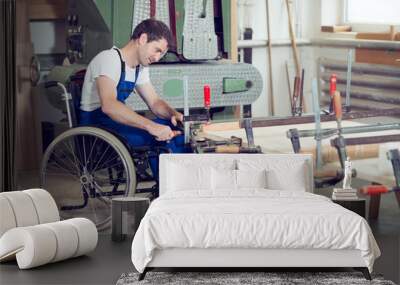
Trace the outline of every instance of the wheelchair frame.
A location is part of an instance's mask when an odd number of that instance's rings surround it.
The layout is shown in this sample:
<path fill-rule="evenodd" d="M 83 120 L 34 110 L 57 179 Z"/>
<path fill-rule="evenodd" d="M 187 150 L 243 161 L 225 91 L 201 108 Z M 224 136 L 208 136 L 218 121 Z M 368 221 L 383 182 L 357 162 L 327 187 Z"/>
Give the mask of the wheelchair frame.
<path fill-rule="evenodd" d="M 71 92 L 70 94 L 62 83 L 54 81 L 46 82 L 44 87 L 48 88 L 58 86 L 63 90 L 63 100 L 65 100 L 69 129 L 55 138 L 47 148 L 43 157 L 41 169 L 41 185 L 51 193 L 59 208 L 61 217 L 65 218 L 75 217 L 74 210 L 79 216 L 90 203 L 90 199 L 96 199 L 102 202 L 106 212 L 103 219 L 97 219 L 96 211 L 99 204 L 95 206 L 91 205 L 95 218 L 91 218 L 99 229 L 109 228 L 111 219 L 111 202 L 109 198 L 120 196 L 132 196 L 138 193 L 145 193 L 150 192 L 154 198 L 158 196 L 158 181 L 149 171 L 149 158 L 158 157 L 161 152 L 169 153 L 169 149 L 165 147 L 131 147 L 126 140 L 113 131 L 102 127 L 84 126 L 78 126 L 77 112 L 80 102 L 80 94 L 84 76 L 84 72 L 78 72 L 78 75 L 71 76 L 68 88 Z M 75 199 L 82 199 L 81 203 L 64 204 L 68 193 L 56 193 L 56 188 L 63 188 L 60 186 L 47 188 L 49 172 L 52 163 L 56 165 L 57 171 L 64 171 L 68 174 L 69 169 L 74 179 L 79 183 L 81 196 L 75 192 Z M 113 189 L 103 192 L 97 180 L 101 179 L 92 172 L 97 170 L 102 171 L 102 179 L 107 173 L 109 185 Z M 137 183 L 151 181 L 156 182 L 150 187 L 137 190 Z M 111 153 L 118 158 L 113 157 L 107 163 L 102 161 L 105 155 Z M 127 185 L 123 190 L 119 189 L 122 184 Z"/>

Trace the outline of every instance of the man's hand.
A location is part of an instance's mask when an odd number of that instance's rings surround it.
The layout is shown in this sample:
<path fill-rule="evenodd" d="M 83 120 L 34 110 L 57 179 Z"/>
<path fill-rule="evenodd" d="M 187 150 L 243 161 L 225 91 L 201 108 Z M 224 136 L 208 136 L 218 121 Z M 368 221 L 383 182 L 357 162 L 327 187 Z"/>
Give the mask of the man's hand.
<path fill-rule="evenodd" d="M 183 114 L 179 113 L 180 112 L 175 112 L 175 113 L 171 118 L 171 123 L 175 126 L 179 125 L 178 124 L 178 122 L 184 123 L 183 122 Z"/>
<path fill-rule="evenodd" d="M 170 140 L 176 136 L 181 134 L 181 132 L 179 131 L 174 131 L 168 126 L 157 124 L 155 124 L 148 128 L 148 132 L 152 135 L 155 136 L 156 140 L 161 141 L 168 141 Z"/>

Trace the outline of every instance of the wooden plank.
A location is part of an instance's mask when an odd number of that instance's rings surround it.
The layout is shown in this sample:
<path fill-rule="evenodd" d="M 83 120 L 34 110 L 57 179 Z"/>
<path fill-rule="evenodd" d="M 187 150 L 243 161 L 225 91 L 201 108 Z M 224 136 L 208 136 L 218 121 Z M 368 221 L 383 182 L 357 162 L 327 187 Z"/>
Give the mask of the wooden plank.
<path fill-rule="evenodd" d="M 398 51 L 383 51 L 367 49 L 356 49 L 356 54 L 355 58 L 356 62 L 360 62 L 369 63 L 379 64 L 390 65 L 400 67 L 400 61 L 397 60 L 400 58 L 400 52 Z"/>
<path fill-rule="evenodd" d="M 68 4 L 67 6 L 67 0 L 32 0 L 30 3 L 29 20 L 52 20 L 65 19 L 66 17 Z"/>
<path fill-rule="evenodd" d="M 202 126 L 202 130 L 203 132 L 216 131 L 236 130 L 240 129 L 240 125 L 239 121 L 236 121 L 232 122 L 226 122 L 216 123 L 206 124 Z"/>
<path fill-rule="evenodd" d="M 381 40 L 391 40 L 400 41 L 400 33 L 395 33 L 394 36 L 390 33 L 357 33 L 356 36 L 357 39 L 362 39 Z"/>
<path fill-rule="evenodd" d="M 400 58 L 400 51 L 381 50 L 367 49 L 356 49 L 356 53 L 355 58 L 356 62 L 361 62 L 368 63 L 389 65 L 396 66 L 400 67 L 400 61 L 397 60 Z M 358 33 L 356 36 L 357 39 L 386 40 L 400 41 L 400 33 L 394 33 L 393 31 L 390 33 Z"/>
<path fill-rule="evenodd" d="M 377 157 L 379 156 L 379 144 L 371 144 L 367 145 L 354 145 L 346 146 L 346 151 L 351 160 L 355 160 L 362 159 Z M 329 145 L 322 145 L 322 159 L 324 163 L 339 161 L 337 150 L 333 147 Z M 315 161 L 316 157 L 316 147 L 308 147 L 300 149 L 300 153 L 305 154 L 311 154 Z"/>
<path fill-rule="evenodd" d="M 341 25 L 334 25 L 332 26 L 321 26 L 321 32 L 333 32 L 331 33 L 340 32 L 348 32 L 352 31 L 352 30 L 351 26 Z"/>

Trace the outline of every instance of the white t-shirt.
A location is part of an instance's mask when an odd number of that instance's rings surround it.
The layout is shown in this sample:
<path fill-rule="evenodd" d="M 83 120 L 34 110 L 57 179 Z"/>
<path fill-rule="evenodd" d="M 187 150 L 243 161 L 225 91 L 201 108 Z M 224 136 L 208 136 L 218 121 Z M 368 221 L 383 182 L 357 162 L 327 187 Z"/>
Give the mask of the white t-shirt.
<path fill-rule="evenodd" d="M 114 46 L 113 48 L 101 52 L 93 58 L 86 70 L 82 92 L 80 109 L 86 111 L 93 111 L 101 106 L 100 99 L 96 83 L 96 79 L 100 76 L 106 76 L 113 80 L 118 84 L 121 73 L 121 65 L 120 58 Z M 150 82 L 148 67 L 142 67 L 141 65 L 136 85 L 144 84 Z M 125 80 L 133 82 L 135 81 L 135 68 L 132 68 L 125 64 Z"/>

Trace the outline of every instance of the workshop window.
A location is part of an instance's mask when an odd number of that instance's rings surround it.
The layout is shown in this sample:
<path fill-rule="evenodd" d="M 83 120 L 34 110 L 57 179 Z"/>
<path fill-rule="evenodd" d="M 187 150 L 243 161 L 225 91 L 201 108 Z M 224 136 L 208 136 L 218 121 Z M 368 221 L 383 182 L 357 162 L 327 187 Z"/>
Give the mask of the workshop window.
<path fill-rule="evenodd" d="M 396 25 L 400 24 L 400 0 L 379 0 L 381 1 L 373 0 L 346 0 L 344 4 L 344 20 L 346 24 L 379 24 Z"/>

